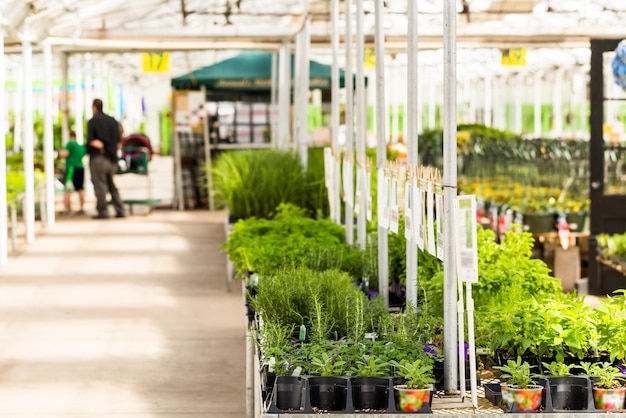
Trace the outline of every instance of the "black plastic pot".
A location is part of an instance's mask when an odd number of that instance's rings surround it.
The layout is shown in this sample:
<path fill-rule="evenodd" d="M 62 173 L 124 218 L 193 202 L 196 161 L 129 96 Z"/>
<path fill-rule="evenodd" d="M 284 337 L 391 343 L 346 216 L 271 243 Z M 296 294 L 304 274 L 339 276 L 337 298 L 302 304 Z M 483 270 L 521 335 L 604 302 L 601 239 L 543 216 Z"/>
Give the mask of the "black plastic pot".
<path fill-rule="evenodd" d="M 373 377 L 355 377 L 351 379 L 353 405 L 355 410 L 381 410 L 386 409 L 388 405 L 389 387 L 389 378 Z"/>
<path fill-rule="evenodd" d="M 346 401 L 348 380 L 345 378 L 328 376 L 330 377 L 309 377 L 310 400 L 312 408 L 317 408 L 324 411 L 340 411 L 346 409 Z"/>
<path fill-rule="evenodd" d="M 594 410 L 590 382 L 588 378 L 580 376 L 564 376 L 562 377 L 549 377 L 548 379 L 552 404 L 552 408 L 556 411 L 561 411 L 565 410 L 572 411 L 577 411 Z"/>
<path fill-rule="evenodd" d="M 303 391 L 305 382 L 300 376 L 278 376 L 275 381 L 276 395 L 276 407 L 281 410 L 298 410 L 302 407 Z"/>

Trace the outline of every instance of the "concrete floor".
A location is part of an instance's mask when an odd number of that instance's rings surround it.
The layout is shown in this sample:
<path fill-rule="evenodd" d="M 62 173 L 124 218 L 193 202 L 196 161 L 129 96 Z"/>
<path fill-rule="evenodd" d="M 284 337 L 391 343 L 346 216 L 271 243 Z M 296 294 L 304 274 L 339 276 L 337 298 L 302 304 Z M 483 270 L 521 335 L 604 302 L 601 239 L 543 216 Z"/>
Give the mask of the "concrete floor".
<path fill-rule="evenodd" d="M 72 418 L 111 417 L 120 418 L 245 417 L 245 320 L 242 296 L 238 286 L 231 292 L 227 292 L 225 255 L 217 248 L 224 240 L 224 212 L 190 211 L 156 211 L 147 216 L 134 216 L 123 219 L 93 220 L 86 216 L 58 217 L 56 227 L 38 233 L 36 241 L 10 256 L 8 264 L 0 268 L 0 418 Z"/>

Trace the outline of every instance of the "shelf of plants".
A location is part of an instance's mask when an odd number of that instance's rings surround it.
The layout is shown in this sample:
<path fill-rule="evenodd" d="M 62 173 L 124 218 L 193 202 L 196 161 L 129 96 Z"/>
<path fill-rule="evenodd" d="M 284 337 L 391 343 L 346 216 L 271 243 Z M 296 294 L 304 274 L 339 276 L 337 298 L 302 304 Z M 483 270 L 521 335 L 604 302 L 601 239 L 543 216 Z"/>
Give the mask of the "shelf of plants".
<path fill-rule="evenodd" d="M 369 233 L 365 250 L 346 244 L 344 228 L 324 218 L 328 207 L 307 203 L 326 202 L 321 152 L 309 159 L 308 173 L 294 163 L 291 172 L 277 170 L 287 185 L 281 190 L 310 190 L 305 200 L 300 192 L 278 198 L 270 192 L 256 193 L 254 164 L 235 154 L 227 158 L 242 158 L 236 165 L 228 164 L 229 175 L 218 160 L 214 166 L 223 176 L 217 194 L 239 216 L 223 248 L 234 265 L 238 277 L 245 280 L 250 331 L 255 343 L 257 405 L 263 416 L 305 416 L 328 410 L 338 417 L 364 411 L 371 415 L 400 416 L 403 404 L 411 405 L 423 413 L 439 413 L 429 406 L 428 399 L 439 399 L 442 381 L 443 267 L 439 260 L 418 250 L 419 301 L 417 309 L 404 308 L 406 242 L 403 236 L 389 234 L 390 299 L 400 311 L 389 311 L 377 294 L 378 259 L 375 226 Z M 604 378 L 614 387 L 622 377 L 620 366 L 626 356 L 626 296 L 618 292 L 592 307 L 576 294 L 566 294 L 543 260 L 532 258 L 533 238 L 530 233 L 507 231 L 499 237 L 491 229 L 478 227 L 478 282 L 472 286 L 475 304 L 476 344 L 480 353 L 477 363 L 486 398 L 498 404 L 491 409 L 472 410 L 477 416 L 525 408 L 532 397 L 523 397 L 521 406 L 508 408 L 500 400 L 515 397 L 513 385 L 521 375 L 540 384 L 540 412 L 571 417 L 601 409 L 601 403 L 593 403 L 593 387 Z M 434 385 L 424 404 L 401 401 L 397 385 L 403 382 L 417 386 Z M 288 152 L 262 151 L 273 157 L 272 168 L 280 166 L 280 158 L 294 158 Z M 568 406 L 559 396 L 567 392 L 580 403 Z M 279 184 L 266 167 L 259 178 Z M 236 175 L 245 181 L 236 186 L 226 184 Z M 295 389 L 293 405 L 282 396 Z M 559 375 L 578 374 L 564 382 Z M 360 405 L 366 393 L 374 397 Z M 624 409 L 624 402 L 619 400 L 616 409 Z M 247 152 L 248 159 L 261 158 Z M 500 381 L 508 383 L 503 393 Z M 264 206 L 266 211 L 248 210 Z M 373 379 L 364 385 L 361 378 Z M 322 214 L 316 220 L 310 214 Z"/>

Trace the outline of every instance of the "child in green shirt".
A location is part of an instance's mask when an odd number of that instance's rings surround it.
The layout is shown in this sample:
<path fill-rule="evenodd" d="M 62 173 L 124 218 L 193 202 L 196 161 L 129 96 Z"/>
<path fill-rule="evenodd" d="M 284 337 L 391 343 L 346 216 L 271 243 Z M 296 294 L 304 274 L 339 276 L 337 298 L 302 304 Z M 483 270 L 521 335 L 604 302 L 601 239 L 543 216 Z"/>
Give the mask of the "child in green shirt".
<path fill-rule="evenodd" d="M 84 214 L 85 193 L 84 188 L 84 166 L 82 160 L 85 154 L 85 147 L 76 141 L 76 135 L 74 131 L 70 131 L 69 140 L 64 149 L 60 151 L 60 156 L 65 158 L 65 185 L 64 202 L 65 214 L 70 214 L 70 205 L 72 189 L 78 192 L 80 205 L 80 209 L 78 214 Z"/>

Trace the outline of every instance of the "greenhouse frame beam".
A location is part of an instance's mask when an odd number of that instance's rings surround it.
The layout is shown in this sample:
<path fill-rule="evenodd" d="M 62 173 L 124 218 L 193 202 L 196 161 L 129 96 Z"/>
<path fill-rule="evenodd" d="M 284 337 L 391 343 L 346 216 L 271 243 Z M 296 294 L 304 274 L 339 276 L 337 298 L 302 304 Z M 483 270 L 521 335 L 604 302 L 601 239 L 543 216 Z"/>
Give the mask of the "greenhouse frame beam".
<path fill-rule="evenodd" d="M 45 208 L 47 227 L 51 228 L 55 226 L 55 218 L 56 214 L 55 207 L 55 186 L 54 159 L 54 145 L 52 99 L 52 47 L 48 44 L 44 44 L 44 119 L 44 136 L 43 140 L 44 152 L 45 188 Z"/>
<path fill-rule="evenodd" d="M 22 44 L 23 54 L 23 70 L 24 78 L 22 90 L 19 94 L 23 94 L 24 99 L 23 114 L 22 144 L 23 154 L 23 164 L 25 188 L 23 206 L 23 216 L 25 225 L 26 241 L 29 245 L 35 241 L 35 190 L 34 167 L 34 145 L 33 118 L 33 102 L 32 87 L 33 83 L 32 50 L 29 35 L 28 22 L 25 23 L 24 40 Z"/>
<path fill-rule="evenodd" d="M 444 224 L 444 291 L 444 389 L 448 394 L 458 391 L 458 380 L 459 350 L 457 327 L 464 322 L 457 317 L 462 300 L 457 297 L 458 286 L 455 251 L 454 218 L 453 206 L 457 195 L 457 157 L 456 153 L 457 139 L 456 55 L 456 23 L 455 2 L 451 0 L 445 0 L 444 7 L 444 72 L 443 76 L 444 88 L 444 114 L 443 147 L 444 165 L 443 178 Z"/>
<path fill-rule="evenodd" d="M 383 20 L 384 12 L 383 0 L 376 0 L 375 7 L 376 42 L 375 41 L 376 71 L 376 113 L 377 159 L 376 164 L 378 184 L 382 184 L 382 179 L 384 179 L 384 170 L 387 159 L 386 142 L 386 123 L 385 78 L 385 65 L 384 61 L 385 55 L 384 32 Z M 383 298 L 385 306 L 389 308 L 389 281 L 388 230 L 378 223 L 378 271 L 379 291 Z M 382 216 L 383 194 L 377 192 L 377 199 L 378 217 Z M 384 189 L 379 186 L 378 190 Z"/>
<path fill-rule="evenodd" d="M 6 174 L 0 177 L 0 219 L 6 220 L 4 226 L 0 227 L 0 265 L 5 265 L 8 261 L 8 228 L 6 221 L 8 217 L 7 198 L 7 183 Z M 7 133 L 8 111 L 6 98 L 7 94 L 3 94 L 0 98 L 0 137 L 5 138 Z M 3 33 L 0 30 L 0 85 L 4 86 L 6 78 L 6 63 L 4 51 Z M 0 141 L 0 172 L 6 173 L 6 141 Z"/>
<path fill-rule="evenodd" d="M 407 147 L 407 161 L 408 167 L 415 167 L 418 163 L 418 140 L 417 123 L 418 111 L 417 106 L 418 82 L 418 49 L 419 45 L 418 36 L 418 9 L 417 2 L 409 0 L 407 12 L 408 23 L 407 66 L 407 76 L 406 113 L 404 119 L 406 126 L 406 137 L 403 139 Z M 407 305 L 411 305 L 416 309 L 418 298 L 417 290 L 418 284 L 418 263 L 417 244 L 412 233 L 406 243 L 406 297 Z M 410 195 L 410 190 L 405 190 L 405 195 Z M 406 184 L 406 179 L 398 179 L 402 181 Z M 404 235 L 404 230 L 398 232 Z"/>
<path fill-rule="evenodd" d="M 356 58 L 356 84 L 355 88 L 356 98 L 356 134 L 355 138 L 356 148 L 357 174 L 357 181 L 359 201 L 354 203 L 360 207 L 357 216 L 357 244 L 359 249 L 365 249 L 367 237 L 367 221 L 366 216 L 367 196 L 366 179 L 365 175 L 366 169 L 366 126 L 367 122 L 366 117 L 366 106 L 364 64 L 364 19 L 363 0 L 356 0 L 356 36 L 355 40 Z"/>
<path fill-rule="evenodd" d="M 347 186 L 345 202 L 345 216 L 346 242 L 351 246 L 354 242 L 354 214 L 353 205 L 354 197 L 353 182 L 354 178 L 353 174 L 354 154 L 354 124 L 353 111 L 354 107 L 353 94 L 352 46 L 351 12 L 350 9 L 352 0 L 344 0 L 345 6 L 345 71 L 344 75 L 345 85 L 345 98 L 346 102 L 345 109 L 345 142 L 346 156 L 342 171 L 348 170 L 345 175 Z"/>

